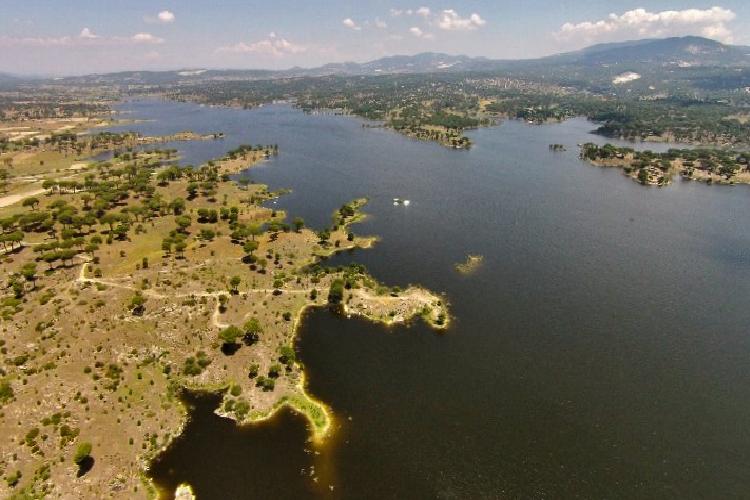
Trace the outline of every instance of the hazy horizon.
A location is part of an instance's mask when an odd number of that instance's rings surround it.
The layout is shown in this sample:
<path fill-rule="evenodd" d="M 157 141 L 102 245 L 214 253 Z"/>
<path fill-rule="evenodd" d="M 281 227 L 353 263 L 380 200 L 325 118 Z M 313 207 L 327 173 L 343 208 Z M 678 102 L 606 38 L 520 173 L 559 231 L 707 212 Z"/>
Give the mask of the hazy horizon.
<path fill-rule="evenodd" d="M 257 2 L 225 0 L 219 8 L 204 0 L 193 1 L 189 6 L 175 0 L 158 2 L 136 0 L 123 5 L 102 5 L 92 0 L 69 0 L 61 10 L 59 3 L 48 0 L 31 0 L 7 4 L 0 26 L 0 71 L 19 75 L 62 76 L 137 70 L 222 69 L 281 69 L 318 67 L 328 63 L 365 62 L 389 56 L 434 52 L 500 59 L 530 59 L 579 49 L 593 44 L 637 39 L 697 35 L 736 45 L 750 43 L 750 6 L 739 0 L 726 0 L 717 5 L 698 2 L 652 0 L 645 2 L 618 0 L 612 2 L 531 0 L 521 5 L 499 5 L 488 0 L 455 0 L 447 4 L 432 1 L 411 3 L 374 0 L 358 6 L 341 0 L 329 2 L 311 1 L 301 5 L 282 0 L 270 6 Z"/>
<path fill-rule="evenodd" d="M 13 76 L 35 78 L 62 78 L 100 74 L 108 74 L 122 72 L 154 72 L 205 71 L 290 71 L 296 69 L 306 70 L 334 64 L 363 64 L 383 59 L 402 57 L 414 57 L 425 54 L 437 54 L 455 57 L 465 56 L 479 59 L 483 58 L 492 61 L 504 60 L 509 61 L 521 61 L 532 58 L 514 58 L 496 59 L 481 55 L 469 56 L 463 53 L 438 52 L 434 51 L 424 51 L 420 52 L 388 54 L 374 59 L 341 61 L 324 63 L 317 65 L 297 65 L 279 68 L 257 67 L 188 66 L 141 69 L 138 68 L 86 73 L 57 74 L 37 73 L 8 73 Z M 623 43 L 647 40 L 662 40 L 670 37 L 658 38 L 631 39 L 620 42 L 602 42 L 605 43 Z M 543 54 L 536 57 L 541 58 L 562 54 L 570 51 Z M 600 44 L 591 44 L 577 50 L 585 49 Z M 718 40 L 702 37 L 711 40 L 722 43 Z M 687 36 L 700 36 L 698 35 L 684 35 Z"/>

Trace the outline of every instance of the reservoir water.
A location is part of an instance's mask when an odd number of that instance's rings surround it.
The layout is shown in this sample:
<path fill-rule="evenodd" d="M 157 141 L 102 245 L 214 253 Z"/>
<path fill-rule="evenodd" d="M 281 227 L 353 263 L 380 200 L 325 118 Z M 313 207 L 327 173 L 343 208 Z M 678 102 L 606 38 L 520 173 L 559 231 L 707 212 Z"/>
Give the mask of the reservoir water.
<path fill-rule="evenodd" d="M 329 224 L 331 213 L 344 202 L 367 195 L 369 219 L 353 228 L 359 234 L 377 234 L 382 240 L 372 249 L 336 256 L 328 264 L 363 263 L 375 277 L 389 285 L 416 283 L 445 294 L 455 319 L 446 333 L 436 333 L 421 323 L 388 328 L 362 320 L 341 318 L 321 309 L 307 313 L 296 346 L 308 373 L 310 392 L 333 408 L 336 428 L 332 438 L 320 449 L 308 444 L 304 419 L 287 411 L 271 422 L 240 428 L 212 414 L 216 398 L 188 397 L 195 411 L 183 436 L 152 466 L 153 479 L 166 491 L 187 480 L 200 498 L 566 498 L 740 498 L 750 490 L 750 190 L 745 186 L 715 186 L 679 181 L 666 188 L 641 187 L 616 170 L 595 168 L 577 159 L 577 143 L 607 141 L 588 132 L 594 127 L 583 119 L 535 127 L 515 120 L 469 133 L 475 145 L 470 151 L 452 151 L 435 144 L 413 140 L 384 129 L 366 128 L 355 118 L 306 114 L 282 104 L 248 111 L 155 101 L 132 101 L 121 106 L 127 117 L 147 120 L 124 128 L 151 134 L 168 134 L 183 130 L 226 133 L 224 141 L 177 143 L 184 164 L 199 164 L 243 143 L 279 145 L 280 155 L 244 174 L 273 188 L 292 188 L 275 205 L 319 228 Z M 470 253 L 485 256 L 480 270 L 464 276 L 453 268 Z M 392 205 L 394 196 L 412 201 L 408 207 Z M 551 142 L 566 145 L 566 152 L 549 151 Z"/>

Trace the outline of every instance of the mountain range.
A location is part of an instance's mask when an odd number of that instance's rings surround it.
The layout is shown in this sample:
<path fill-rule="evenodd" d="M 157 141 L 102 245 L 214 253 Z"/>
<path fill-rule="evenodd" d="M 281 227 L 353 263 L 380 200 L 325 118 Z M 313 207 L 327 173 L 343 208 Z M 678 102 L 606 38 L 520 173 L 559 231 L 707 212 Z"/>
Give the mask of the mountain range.
<path fill-rule="evenodd" d="M 690 36 L 659 39 L 647 39 L 595 45 L 576 51 L 536 59 L 520 60 L 496 60 L 480 57 L 427 52 L 414 55 L 395 55 L 363 63 L 352 62 L 327 64 L 316 68 L 292 68 L 285 70 L 224 70 L 195 68 L 170 71 L 130 71 L 62 78 L 57 80 L 75 84 L 136 84 L 153 85 L 183 83 L 192 83 L 215 80 L 252 80 L 299 77 L 399 74 L 518 71 L 523 72 L 569 68 L 592 69 L 605 67 L 623 71 L 636 69 L 646 66 L 660 68 L 731 67 L 750 68 L 750 47 L 728 45 L 706 38 Z M 19 77 L 0 73 L 0 82 L 17 81 Z"/>

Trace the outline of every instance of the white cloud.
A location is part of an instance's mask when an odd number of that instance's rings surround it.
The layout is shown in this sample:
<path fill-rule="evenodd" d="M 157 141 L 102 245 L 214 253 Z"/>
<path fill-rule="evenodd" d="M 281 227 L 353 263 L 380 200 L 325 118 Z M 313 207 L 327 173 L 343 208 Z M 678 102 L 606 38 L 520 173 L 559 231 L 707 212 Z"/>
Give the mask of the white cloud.
<path fill-rule="evenodd" d="M 462 18 L 454 9 L 448 9 L 441 12 L 438 17 L 437 24 L 440 29 L 452 31 L 466 31 L 476 29 L 485 25 L 486 21 L 477 13 L 473 13 L 467 18 Z"/>
<path fill-rule="evenodd" d="M 619 15 L 612 13 L 605 19 L 575 23 L 566 22 L 555 35 L 561 40 L 580 40 L 587 43 L 599 40 L 611 40 L 632 37 L 658 37 L 697 34 L 730 43 L 733 37 L 732 32 L 725 24 L 736 19 L 736 14 L 730 10 L 719 6 L 715 6 L 704 10 L 696 9 L 688 9 L 677 11 L 650 12 L 642 8 L 631 10 Z"/>
<path fill-rule="evenodd" d="M 79 35 L 79 38 L 84 39 L 97 39 L 100 37 L 96 35 L 88 28 L 86 27 L 84 28 L 83 28 Z"/>
<path fill-rule="evenodd" d="M 734 43 L 734 37 L 732 32 L 725 24 L 721 23 L 715 24 L 704 27 L 701 31 L 701 35 L 705 37 L 729 43 Z"/>
<path fill-rule="evenodd" d="M 139 44 L 163 44 L 165 40 L 148 33 L 138 33 L 130 37 L 114 36 L 102 36 L 95 34 L 89 27 L 84 27 L 77 36 L 45 37 L 16 37 L 0 36 L 0 46 L 5 47 L 17 46 L 36 47 L 85 47 L 126 45 Z"/>
<path fill-rule="evenodd" d="M 353 30 L 357 31 L 361 30 L 361 26 L 358 25 L 355 21 L 350 18 L 345 18 L 342 22 L 343 25 Z"/>
<path fill-rule="evenodd" d="M 434 34 L 426 32 L 421 29 L 421 28 L 415 26 L 410 28 L 409 27 L 409 32 L 415 37 L 424 39 L 428 39 L 430 40 L 434 38 Z"/>
<path fill-rule="evenodd" d="M 384 21 L 378 18 L 376 18 L 374 22 L 374 24 L 377 28 L 382 29 L 386 29 L 388 26 L 388 24 Z"/>
<path fill-rule="evenodd" d="M 415 12 L 411 9 L 390 9 L 390 15 L 394 17 L 398 17 L 404 15 L 411 15 Z"/>
<path fill-rule="evenodd" d="M 171 23 L 175 21 L 175 16 L 173 12 L 166 10 L 165 10 L 158 13 L 157 18 L 161 23 Z"/>
<path fill-rule="evenodd" d="M 131 37 L 131 40 L 136 43 L 151 44 L 160 44 L 164 42 L 164 39 L 155 36 L 149 33 L 137 33 Z"/>
<path fill-rule="evenodd" d="M 250 53 L 254 53 L 267 56 L 277 57 L 281 57 L 286 55 L 303 53 L 308 49 L 304 46 L 295 44 L 278 35 L 272 31 L 267 38 L 253 43 L 247 43 L 241 42 L 234 45 L 217 48 L 217 52 L 238 53 L 236 54 Z"/>
<path fill-rule="evenodd" d="M 422 6 L 415 11 L 416 14 L 421 16 L 424 17 L 429 17 L 431 13 L 430 9 L 428 7 Z"/>

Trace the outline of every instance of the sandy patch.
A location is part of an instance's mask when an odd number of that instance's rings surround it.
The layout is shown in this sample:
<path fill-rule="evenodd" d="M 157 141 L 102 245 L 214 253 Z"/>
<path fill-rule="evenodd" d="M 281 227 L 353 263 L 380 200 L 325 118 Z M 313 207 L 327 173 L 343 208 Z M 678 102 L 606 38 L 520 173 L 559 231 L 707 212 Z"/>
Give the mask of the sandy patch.
<path fill-rule="evenodd" d="M 9 138 L 10 141 L 13 142 L 21 140 L 29 136 L 34 135 L 37 133 L 33 131 L 29 132 L 21 132 L 17 133 Z"/>
<path fill-rule="evenodd" d="M 20 193 L 5 196 L 0 198 L 0 208 L 6 207 L 14 204 L 19 202 L 28 197 L 44 193 L 46 191 L 43 189 L 38 189 L 36 190 L 28 191 Z"/>

